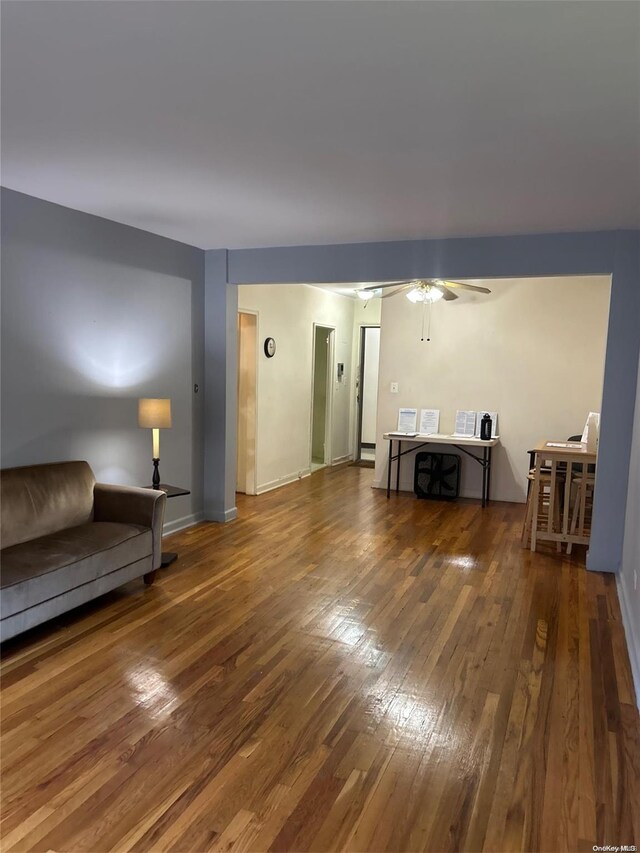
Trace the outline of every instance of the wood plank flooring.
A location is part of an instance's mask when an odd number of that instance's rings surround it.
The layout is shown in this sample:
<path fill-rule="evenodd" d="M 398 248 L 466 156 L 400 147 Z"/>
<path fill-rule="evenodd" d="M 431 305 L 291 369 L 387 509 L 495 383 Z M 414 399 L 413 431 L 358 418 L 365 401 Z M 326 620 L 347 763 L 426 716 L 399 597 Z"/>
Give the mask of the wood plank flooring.
<path fill-rule="evenodd" d="M 240 520 L 227 525 L 202 524 L 167 540 L 180 559 L 147 588 L 140 580 L 4 646 L 2 700 L 2 851 L 302 851 L 591 850 L 594 844 L 640 844 L 640 730 L 613 576 L 586 573 L 582 548 L 570 559 L 520 548 L 521 505 L 493 504 L 483 512 L 476 502 L 433 503 L 371 490 L 372 472 L 360 467 L 325 471 L 273 493 L 239 500 Z"/>

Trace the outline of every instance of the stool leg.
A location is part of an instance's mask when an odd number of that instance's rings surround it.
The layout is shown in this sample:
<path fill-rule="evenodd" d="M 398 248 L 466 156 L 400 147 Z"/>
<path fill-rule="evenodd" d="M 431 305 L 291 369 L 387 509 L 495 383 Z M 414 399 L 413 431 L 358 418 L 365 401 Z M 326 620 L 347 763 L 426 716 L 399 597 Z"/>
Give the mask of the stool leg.
<path fill-rule="evenodd" d="M 580 507 L 582 500 L 583 483 L 579 482 L 574 502 L 573 512 L 571 522 L 571 527 L 570 531 L 573 536 L 576 532 Z M 571 555 L 573 543 L 569 542 L 567 545 L 567 555 Z"/>
<path fill-rule="evenodd" d="M 540 474 L 539 465 L 537 465 L 534 477 L 532 492 L 532 513 L 533 511 L 531 526 L 530 548 L 531 552 L 536 550 L 537 542 L 538 519 L 540 514 L 540 506 L 543 501 L 543 490 L 540 483 Z"/>
<path fill-rule="evenodd" d="M 554 483 L 555 483 L 555 496 L 553 514 L 553 525 L 556 531 L 561 530 L 561 513 L 560 502 L 562 494 L 562 485 L 556 476 Z M 562 549 L 562 543 L 558 541 L 556 544 L 556 549 L 557 553 L 561 553 Z"/>
<path fill-rule="evenodd" d="M 525 518 L 523 524 L 521 538 L 521 543 L 525 548 L 528 543 L 529 537 L 533 514 L 532 489 L 529 487 L 527 496 Z"/>
<path fill-rule="evenodd" d="M 585 524 L 586 502 L 587 498 L 588 486 L 587 481 L 583 479 L 582 491 L 580 503 L 579 526 L 579 534 L 584 536 Z"/>

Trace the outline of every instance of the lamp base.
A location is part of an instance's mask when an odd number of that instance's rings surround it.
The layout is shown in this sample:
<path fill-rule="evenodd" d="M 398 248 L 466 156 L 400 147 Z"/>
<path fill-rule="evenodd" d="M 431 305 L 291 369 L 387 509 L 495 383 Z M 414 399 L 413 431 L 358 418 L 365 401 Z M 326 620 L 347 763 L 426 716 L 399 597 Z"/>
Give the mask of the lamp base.
<path fill-rule="evenodd" d="M 159 462 L 159 458 L 153 458 L 153 466 L 154 470 L 153 471 L 152 484 L 154 489 L 159 489 L 160 485 Z"/>

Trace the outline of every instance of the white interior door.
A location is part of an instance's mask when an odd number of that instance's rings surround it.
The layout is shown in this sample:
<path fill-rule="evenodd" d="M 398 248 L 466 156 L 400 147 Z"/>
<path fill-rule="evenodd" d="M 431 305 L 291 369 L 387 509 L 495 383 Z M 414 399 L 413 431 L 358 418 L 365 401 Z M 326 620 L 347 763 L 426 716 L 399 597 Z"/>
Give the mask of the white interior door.
<path fill-rule="evenodd" d="M 379 356 L 380 348 L 380 327 L 367 327 L 363 329 L 364 337 L 361 401 L 362 417 L 361 444 L 375 446 L 376 440 L 376 428 Z"/>
<path fill-rule="evenodd" d="M 311 468 L 331 464 L 331 450 L 333 371 L 333 338 L 335 329 L 314 324 L 313 367 L 312 381 L 311 442 Z"/>

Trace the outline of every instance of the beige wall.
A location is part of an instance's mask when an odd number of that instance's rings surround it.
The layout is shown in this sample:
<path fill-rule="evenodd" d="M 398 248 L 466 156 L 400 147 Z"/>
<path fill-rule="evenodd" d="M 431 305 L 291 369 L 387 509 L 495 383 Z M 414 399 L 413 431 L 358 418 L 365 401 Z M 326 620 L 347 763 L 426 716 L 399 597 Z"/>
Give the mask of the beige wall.
<path fill-rule="evenodd" d="M 257 373 L 257 336 L 256 331 L 257 319 L 255 315 L 246 313 L 238 313 L 238 389 L 237 426 L 237 457 L 236 490 L 243 493 L 255 494 L 256 488 L 255 454 L 256 444 L 256 409 Z"/>
<path fill-rule="evenodd" d="M 610 288 L 610 277 L 574 277 L 564 278 L 478 281 L 493 290 L 490 295 L 465 294 L 457 302 L 438 302 L 432 308 L 431 342 L 420 342 L 421 308 L 400 295 L 383 301 L 377 433 L 376 485 L 385 485 L 388 444 L 381 439 L 384 432 L 396 428 L 398 407 L 440 408 L 440 432 L 453 433 L 456 409 L 497 411 L 501 444 L 494 452 L 492 496 L 496 500 L 525 501 L 528 449 L 541 439 L 563 439 L 582 430 L 588 411 L 600 411 Z M 462 455 L 462 495 L 478 498 L 481 486 L 480 467 Z M 403 458 L 401 489 L 413 489 L 413 456 Z M 399 394 L 390 394 L 390 382 L 399 382 Z"/>
<path fill-rule="evenodd" d="M 332 459 L 336 461 L 348 458 L 351 451 L 351 417 L 352 347 L 355 303 L 353 299 L 304 285 L 241 285 L 238 289 L 238 307 L 258 312 L 258 338 L 257 449 L 256 453 L 257 491 L 264 491 L 308 474 L 310 469 L 312 357 L 314 323 L 335 327 L 335 362 L 345 363 L 345 377 L 342 383 L 333 382 Z M 267 336 L 275 337 L 277 350 L 274 358 L 268 359 L 263 355 L 263 343 Z"/>

